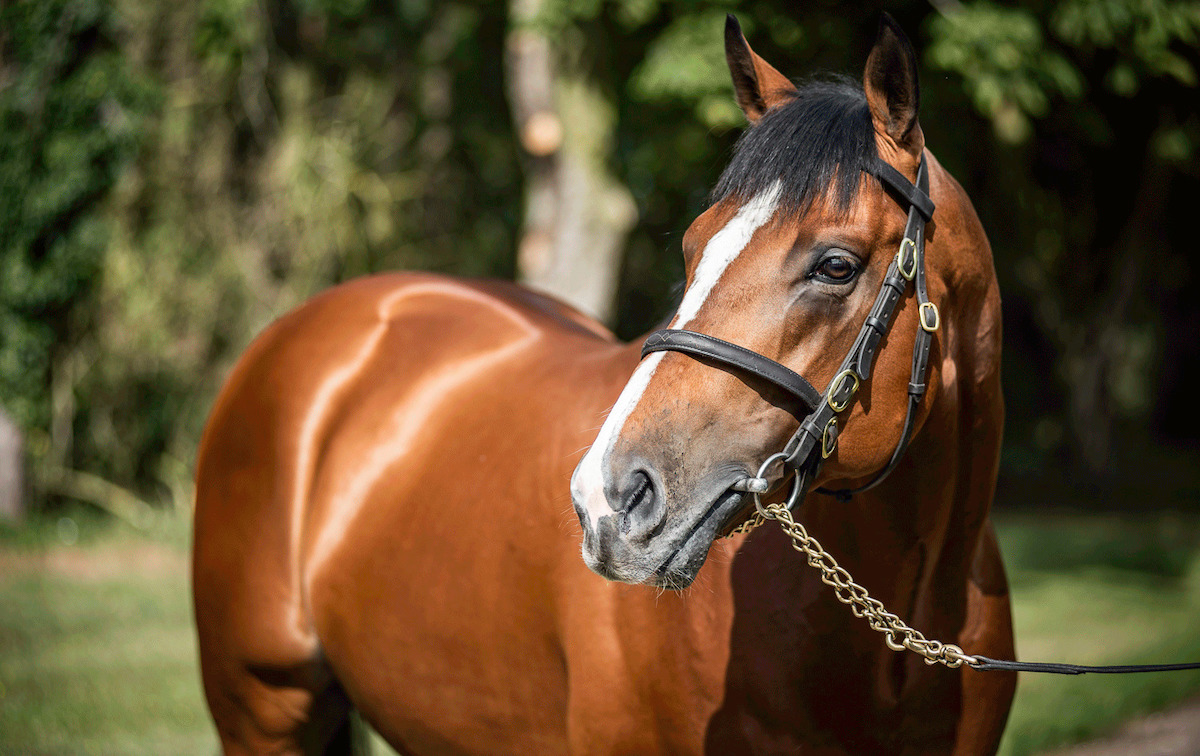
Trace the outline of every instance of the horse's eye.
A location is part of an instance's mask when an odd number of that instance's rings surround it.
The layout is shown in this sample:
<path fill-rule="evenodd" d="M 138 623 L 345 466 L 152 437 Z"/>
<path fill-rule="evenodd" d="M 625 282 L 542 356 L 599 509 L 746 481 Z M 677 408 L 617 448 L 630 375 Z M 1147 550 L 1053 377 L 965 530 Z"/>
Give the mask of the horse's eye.
<path fill-rule="evenodd" d="M 859 270 L 856 263 L 848 257 L 838 256 L 829 256 L 820 262 L 813 272 L 812 276 L 825 282 L 838 284 L 850 282 Z"/>

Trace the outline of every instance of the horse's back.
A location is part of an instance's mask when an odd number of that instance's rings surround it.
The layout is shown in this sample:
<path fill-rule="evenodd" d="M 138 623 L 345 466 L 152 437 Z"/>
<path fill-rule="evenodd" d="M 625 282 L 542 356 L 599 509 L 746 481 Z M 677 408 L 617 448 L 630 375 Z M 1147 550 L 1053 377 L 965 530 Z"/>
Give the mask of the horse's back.
<path fill-rule="evenodd" d="M 420 722 L 422 705 L 509 711 L 563 687 L 561 662 L 553 669 L 554 576 L 562 571 L 584 573 L 575 550 L 568 483 L 571 470 L 628 371 L 612 358 L 621 348 L 604 329 L 561 304 L 511 285 L 399 274 L 358 280 L 320 295 L 270 326 L 246 351 L 216 402 L 203 438 L 198 464 L 194 559 L 195 599 L 206 685 L 217 720 L 233 679 L 252 674 L 235 698 L 264 685 L 291 691 L 310 704 L 336 677 L 371 720 L 372 709 L 404 707 L 408 722 Z M 532 673 L 521 690 L 488 678 L 505 667 L 484 663 L 481 655 L 509 657 Z M 433 659 L 455 659 L 467 684 L 443 701 L 433 683 L 448 670 Z M 358 655 L 367 634 L 391 649 L 387 666 Z M 514 701 L 469 700 L 489 690 L 509 690 Z M 422 739 L 420 731 L 389 732 L 394 739 Z M 530 732 L 554 729 L 531 723 Z"/>

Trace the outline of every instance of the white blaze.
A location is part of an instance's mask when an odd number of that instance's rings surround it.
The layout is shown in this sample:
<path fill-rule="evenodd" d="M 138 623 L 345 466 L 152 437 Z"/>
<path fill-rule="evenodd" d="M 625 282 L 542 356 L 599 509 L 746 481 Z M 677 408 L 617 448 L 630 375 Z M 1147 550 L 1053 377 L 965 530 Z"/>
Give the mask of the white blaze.
<path fill-rule="evenodd" d="M 712 237 L 703 250 L 692 281 L 669 328 L 682 328 L 695 317 L 726 269 L 748 246 L 755 232 L 773 216 L 778 203 L 779 187 L 778 182 L 743 206 L 734 218 Z M 572 488 L 575 499 L 582 502 L 594 528 L 600 518 L 614 513 L 604 493 L 603 467 L 627 419 L 640 400 L 665 352 L 658 352 L 650 355 L 641 362 L 613 406 L 594 443 L 582 459 L 573 476 Z"/>

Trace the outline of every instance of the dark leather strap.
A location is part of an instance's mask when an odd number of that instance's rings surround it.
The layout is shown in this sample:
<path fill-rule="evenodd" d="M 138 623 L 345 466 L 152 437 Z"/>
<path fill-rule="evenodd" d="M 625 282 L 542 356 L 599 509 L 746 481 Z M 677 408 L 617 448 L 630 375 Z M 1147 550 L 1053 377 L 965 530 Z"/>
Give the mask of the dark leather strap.
<path fill-rule="evenodd" d="M 1092 666 L 1058 663 L 1024 662 L 992 659 L 984 656 L 974 655 L 976 663 L 968 665 L 974 669 L 982 671 L 1005 670 L 1071 675 L 1078 675 L 1090 673 L 1113 674 L 1191 670 L 1200 669 L 1200 663 L 1163 664 L 1147 665 L 1122 665 Z"/>
<path fill-rule="evenodd" d="M 898 264 L 893 260 L 888 269 L 882 286 L 865 324 L 864 328 L 851 352 L 852 360 L 848 367 L 854 370 L 861 380 L 866 380 L 871 375 L 878 345 L 889 330 L 895 310 L 907 286 L 907 280 L 900 274 Z"/>
<path fill-rule="evenodd" d="M 902 201 L 902 206 L 909 207 L 915 207 L 927 221 L 932 219 L 935 206 L 929 197 L 927 185 L 919 189 L 902 174 L 889 164 L 879 160 L 871 171 L 887 187 L 897 194 Z M 925 168 L 925 159 L 922 154 L 921 168 Z"/>
<path fill-rule="evenodd" d="M 651 333 L 642 348 L 642 357 L 657 351 L 676 351 L 707 358 L 765 380 L 800 400 L 810 412 L 822 402 L 822 395 L 803 377 L 781 364 L 740 346 L 702 333 L 679 329 L 664 329 Z"/>

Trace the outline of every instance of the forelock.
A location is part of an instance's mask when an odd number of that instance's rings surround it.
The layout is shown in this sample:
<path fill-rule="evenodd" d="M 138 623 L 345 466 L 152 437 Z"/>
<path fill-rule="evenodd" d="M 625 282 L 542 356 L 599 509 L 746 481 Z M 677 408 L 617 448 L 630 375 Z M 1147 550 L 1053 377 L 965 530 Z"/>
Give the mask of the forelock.
<path fill-rule="evenodd" d="M 863 173 L 871 170 L 879 158 L 869 109 L 862 87 L 848 76 L 809 82 L 801 86 L 790 100 L 767 111 L 759 121 L 744 132 L 737 142 L 732 159 L 721 176 L 711 196 L 713 203 L 729 198 L 747 201 L 779 182 L 779 207 L 792 214 L 805 214 L 819 198 L 828 198 L 839 212 L 847 211 L 858 191 Z"/>

